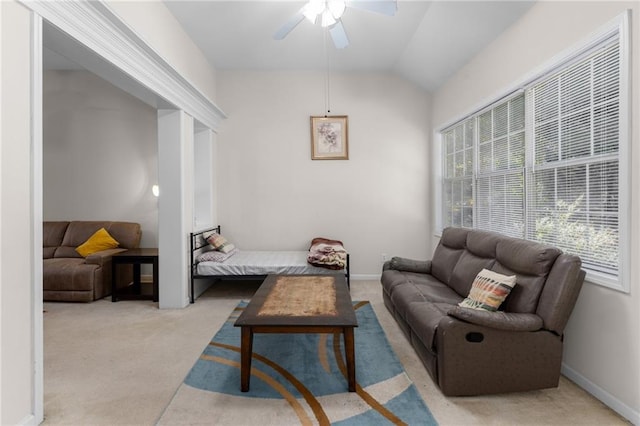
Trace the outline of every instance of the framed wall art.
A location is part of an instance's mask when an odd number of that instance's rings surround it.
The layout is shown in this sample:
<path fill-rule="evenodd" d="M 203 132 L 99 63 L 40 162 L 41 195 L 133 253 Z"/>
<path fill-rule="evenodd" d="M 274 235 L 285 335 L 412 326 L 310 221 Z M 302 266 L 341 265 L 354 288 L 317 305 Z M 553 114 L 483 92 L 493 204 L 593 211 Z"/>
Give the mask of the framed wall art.
<path fill-rule="evenodd" d="M 330 160 L 348 160 L 348 116 L 311 116 L 311 138 L 312 160 L 321 160 L 325 159 Z"/>

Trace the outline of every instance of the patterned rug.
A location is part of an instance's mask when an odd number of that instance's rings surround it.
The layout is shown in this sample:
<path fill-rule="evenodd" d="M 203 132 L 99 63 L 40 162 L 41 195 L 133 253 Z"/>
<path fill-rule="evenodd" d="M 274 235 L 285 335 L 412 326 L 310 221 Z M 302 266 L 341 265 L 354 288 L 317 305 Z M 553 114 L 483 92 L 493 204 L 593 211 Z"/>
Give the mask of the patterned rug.
<path fill-rule="evenodd" d="M 401 424 L 438 425 L 394 353 L 369 302 L 353 302 L 359 325 L 355 330 L 355 345 L 357 392 L 348 392 L 342 339 L 340 335 L 324 334 L 254 334 L 250 392 L 240 393 L 240 329 L 232 325 L 247 304 L 243 301 L 234 311 L 221 329 L 214 337 L 194 365 L 157 424 L 173 425 L 200 424 L 233 425 L 368 425 Z"/>

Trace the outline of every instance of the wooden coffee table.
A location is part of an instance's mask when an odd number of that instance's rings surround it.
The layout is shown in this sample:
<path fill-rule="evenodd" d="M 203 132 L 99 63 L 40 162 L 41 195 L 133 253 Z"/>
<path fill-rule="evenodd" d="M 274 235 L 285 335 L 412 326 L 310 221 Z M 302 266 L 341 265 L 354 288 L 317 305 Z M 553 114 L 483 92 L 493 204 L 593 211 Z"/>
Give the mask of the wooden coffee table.
<path fill-rule="evenodd" d="M 351 393 L 356 391 L 355 369 L 354 327 L 357 327 L 357 320 L 344 275 L 268 275 L 234 325 L 241 328 L 241 391 L 246 393 L 249 389 L 251 369 L 253 333 L 343 333 L 348 384 L 348 389 Z"/>

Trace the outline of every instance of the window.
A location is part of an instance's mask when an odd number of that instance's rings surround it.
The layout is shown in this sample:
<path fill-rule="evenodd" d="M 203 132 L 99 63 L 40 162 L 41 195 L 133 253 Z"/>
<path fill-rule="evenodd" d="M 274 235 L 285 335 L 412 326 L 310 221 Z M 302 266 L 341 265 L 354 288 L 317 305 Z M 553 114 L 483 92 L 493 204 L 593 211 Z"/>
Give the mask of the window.
<path fill-rule="evenodd" d="M 478 116 L 479 129 L 478 136 L 478 168 L 476 176 L 476 228 L 504 233 L 513 236 L 523 236 L 524 194 L 525 137 L 524 94 L 519 94 L 512 99 L 501 103 Z"/>
<path fill-rule="evenodd" d="M 626 93 L 628 89 L 623 64 L 627 62 L 621 44 L 622 30 L 617 27 L 577 55 L 524 85 L 505 98 L 477 112 L 442 131 L 442 226 L 460 226 L 487 230 L 555 245 L 567 252 L 579 255 L 592 281 L 621 289 L 624 243 L 624 232 L 628 230 L 624 206 L 627 202 L 626 176 L 629 172 L 623 154 L 627 149 L 628 135 L 624 128 L 626 121 Z"/>
<path fill-rule="evenodd" d="M 586 267 L 611 275 L 617 275 L 619 237 L 619 154 L 620 134 L 619 129 L 620 77 L 619 44 L 617 39 L 599 47 L 587 57 L 534 85 L 528 90 L 532 125 L 532 165 L 529 169 L 528 180 L 530 188 L 528 192 L 527 237 L 555 245 L 580 256 Z"/>
<path fill-rule="evenodd" d="M 444 133 L 444 158 L 443 199 L 445 220 L 446 226 L 454 226 L 473 227 L 473 190 L 475 123 L 474 119 L 469 119 Z"/>

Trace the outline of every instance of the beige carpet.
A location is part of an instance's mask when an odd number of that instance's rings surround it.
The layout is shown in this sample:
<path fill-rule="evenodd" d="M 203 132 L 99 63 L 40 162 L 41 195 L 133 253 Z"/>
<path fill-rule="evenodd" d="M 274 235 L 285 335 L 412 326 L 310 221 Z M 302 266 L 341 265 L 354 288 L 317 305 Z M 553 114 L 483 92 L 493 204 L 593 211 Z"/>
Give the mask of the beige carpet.
<path fill-rule="evenodd" d="M 254 283 L 228 282 L 214 286 L 188 308 L 179 310 L 157 310 L 157 303 L 145 301 L 123 301 L 115 303 L 105 299 L 89 304 L 45 303 L 44 325 L 45 331 L 45 425 L 152 425 L 156 423 L 196 359 L 239 301 L 250 297 L 257 287 Z M 436 419 L 442 425 L 468 425 L 472 424 L 503 425 L 620 425 L 629 423 L 565 378 L 557 389 L 493 396 L 448 398 L 443 396 L 431 380 L 417 356 L 382 303 L 380 284 L 374 281 L 353 281 L 352 286 L 352 299 L 370 301 L 396 353 Z M 242 413 L 228 413 L 222 405 L 219 414 L 226 419 L 237 416 L 237 424 L 242 425 Z M 215 418 L 203 419 L 203 424 L 215 424 Z"/>

